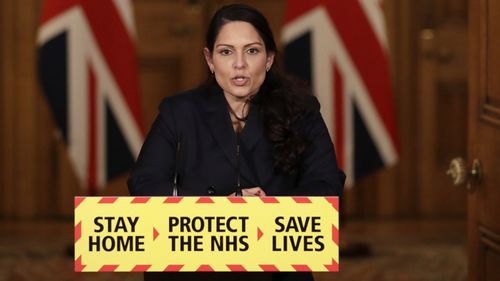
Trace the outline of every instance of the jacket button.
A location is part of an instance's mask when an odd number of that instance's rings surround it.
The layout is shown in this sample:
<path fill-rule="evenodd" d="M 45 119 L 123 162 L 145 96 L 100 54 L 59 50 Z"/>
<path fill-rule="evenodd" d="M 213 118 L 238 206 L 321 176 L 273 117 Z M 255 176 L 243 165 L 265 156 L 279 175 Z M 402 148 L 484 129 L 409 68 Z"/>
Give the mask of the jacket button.
<path fill-rule="evenodd" d="M 215 195 L 216 191 L 215 186 L 211 185 L 213 186 L 209 186 L 207 189 L 207 191 L 208 195 Z"/>

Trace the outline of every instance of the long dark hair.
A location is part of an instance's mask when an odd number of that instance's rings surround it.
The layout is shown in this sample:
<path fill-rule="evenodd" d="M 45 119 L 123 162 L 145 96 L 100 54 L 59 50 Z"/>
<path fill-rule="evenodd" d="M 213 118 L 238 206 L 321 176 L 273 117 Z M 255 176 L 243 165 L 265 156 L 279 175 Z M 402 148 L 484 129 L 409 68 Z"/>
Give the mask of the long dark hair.
<path fill-rule="evenodd" d="M 277 63 L 273 64 L 269 70 L 258 94 L 252 99 L 252 103 L 259 104 L 263 114 L 265 131 L 266 135 L 273 145 L 273 159 L 275 168 L 287 174 L 292 174 L 296 172 L 300 161 L 307 145 L 307 141 L 300 132 L 299 125 L 301 117 L 313 110 L 312 106 L 306 96 L 309 92 L 307 87 L 302 83 L 284 75 L 278 70 Z M 249 6 L 241 4 L 234 4 L 221 7 L 214 15 L 209 25 L 206 37 L 206 46 L 212 54 L 214 45 L 222 25 L 232 21 L 242 21 L 250 23 L 258 32 L 264 43 L 267 53 L 275 53 L 275 62 L 278 52 L 271 29 L 266 18 L 257 10 Z M 215 79 L 209 79 L 209 83 L 216 83 Z"/>

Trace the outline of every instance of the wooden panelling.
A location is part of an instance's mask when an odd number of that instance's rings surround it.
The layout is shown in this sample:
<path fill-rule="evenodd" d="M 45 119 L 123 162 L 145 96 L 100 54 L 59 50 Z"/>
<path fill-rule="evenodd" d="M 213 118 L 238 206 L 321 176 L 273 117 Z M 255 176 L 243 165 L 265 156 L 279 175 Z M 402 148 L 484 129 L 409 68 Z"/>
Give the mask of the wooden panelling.
<path fill-rule="evenodd" d="M 498 266 L 500 263 L 500 238 L 497 233 L 483 226 L 479 226 L 480 243 L 479 250 L 479 266 L 480 270 L 484 269 L 484 273 L 479 276 L 484 275 L 484 277 L 482 276 L 481 280 L 492 281 L 497 279 L 500 275 L 500 269 Z"/>
<path fill-rule="evenodd" d="M 138 0 L 134 2 L 138 35 L 138 53 L 141 61 L 150 64 L 157 60 L 160 62 L 177 58 L 179 62 L 174 69 L 166 70 L 170 73 L 177 73 L 177 77 L 169 77 L 170 80 L 180 82 L 175 90 L 186 89 L 190 88 L 200 83 L 207 73 L 202 53 L 205 28 L 206 16 L 206 3 L 202 2 L 199 3 L 179 0 L 173 1 Z M 164 95 L 172 94 L 174 92 L 166 92 L 173 89 L 164 89 Z M 151 72 L 151 68 L 147 71 Z"/>
<path fill-rule="evenodd" d="M 140 60 L 140 78 L 141 92 L 143 96 L 142 100 L 143 104 L 143 115 L 146 128 L 149 129 L 158 113 L 158 107 L 162 99 L 166 96 L 171 95 L 180 90 L 181 73 L 177 71 L 180 67 L 180 58 L 175 58 L 155 59 L 146 59 Z"/>
<path fill-rule="evenodd" d="M 183 16 L 184 14 L 184 1 L 168 1 L 142 0 L 135 2 L 134 8 L 139 41 L 138 45 L 138 52 L 141 56 L 150 57 L 161 57 L 174 56 L 181 53 L 185 45 L 184 39 L 192 28 Z"/>
<path fill-rule="evenodd" d="M 37 213 L 45 214 L 47 216 L 52 216 L 58 214 L 52 206 L 58 196 L 58 192 L 46 192 L 50 187 L 55 188 L 56 186 L 56 181 L 54 166 L 56 151 L 55 153 L 54 131 L 50 111 L 45 99 L 37 93 L 34 99 L 36 103 L 37 125 L 37 133 L 39 146 L 36 149 L 36 155 L 38 160 L 35 167 L 36 171 L 37 184 L 39 188 L 35 189 L 36 195 L 36 205 Z M 40 165 L 40 163 L 45 163 L 45 165 Z"/>
<path fill-rule="evenodd" d="M 484 280 L 490 280 L 492 281 L 497 279 L 500 275 L 500 269 L 498 266 L 500 263 L 500 252 L 498 248 L 494 250 L 494 251 L 490 248 L 488 248 L 488 250 L 485 255 L 487 256 L 485 258 L 486 262 L 485 267 L 486 269 L 484 275 L 485 276 Z M 498 247 L 498 243 L 497 246 Z"/>
<path fill-rule="evenodd" d="M 465 5 L 465 1 L 454 1 L 458 3 L 443 5 L 443 2 L 431 2 L 425 7 L 433 9 L 422 12 L 428 20 L 420 33 L 418 76 L 419 82 L 418 91 L 416 140 L 419 148 L 417 169 L 419 213 L 425 216 L 433 216 L 437 215 L 465 217 L 466 209 L 466 191 L 452 185 L 451 181 L 446 174 L 451 159 L 458 157 L 465 157 L 467 149 L 467 44 L 463 44 L 467 37 L 467 18 L 463 16 L 459 2 Z M 444 8 L 451 9 L 445 12 Z"/>
<path fill-rule="evenodd" d="M 476 183 L 468 196 L 468 210 L 469 280 L 479 280 L 490 281 L 497 280 L 500 273 L 500 222 L 497 217 L 500 212 L 500 174 L 498 173 L 500 165 L 500 131 L 499 120 L 494 112 L 499 110 L 495 103 L 499 99 L 500 85 L 497 81 L 500 74 L 500 68 L 496 66 L 500 53 L 497 46 L 493 45 L 498 40 L 500 21 L 500 15 L 498 1 L 490 0 L 481 0 L 479 1 L 469 1 L 470 20 L 469 25 L 469 84 L 468 107 L 469 111 L 468 126 L 468 150 L 467 161 L 469 165 L 475 160 L 480 163 L 483 176 L 480 183 Z M 489 108 L 490 112 L 485 111 L 484 108 Z"/>
<path fill-rule="evenodd" d="M 418 42 L 418 14 L 415 13 L 420 2 L 416 1 L 392 1 L 393 6 L 396 10 L 396 15 L 393 26 L 389 26 L 389 29 L 395 29 L 394 47 L 392 49 L 392 56 L 396 62 L 393 69 L 393 78 L 395 82 L 394 93 L 396 100 L 396 109 L 400 142 L 400 159 L 398 163 L 397 181 L 393 188 L 395 188 L 397 193 L 396 201 L 397 207 L 395 214 L 398 216 L 414 216 L 418 211 L 418 203 L 416 196 L 418 188 L 416 178 L 416 173 L 418 148 L 415 142 L 415 133 L 417 116 L 418 116 L 416 105 L 417 101 L 416 89 L 418 84 L 416 79 L 417 75 L 416 71 L 416 67 L 418 60 L 418 51 L 415 47 Z"/>
<path fill-rule="evenodd" d="M 13 22 L 14 16 L 11 12 L 13 9 L 13 1 L 0 1 L 2 15 L 0 18 L 1 23 L 0 26 L 1 30 L 0 34 L 1 52 L 1 84 L 0 97 L 1 101 L 0 104 L 1 124 L 0 128 L 2 137 L 0 150 L 1 168 L 0 189 L 1 193 L 0 200 L 0 207 L 3 216 L 8 216 L 13 214 L 13 206 L 15 203 L 14 197 L 15 193 L 11 192 L 8 187 L 13 185 L 14 179 L 12 167 L 15 158 L 14 153 L 14 138 L 13 140 L 14 125 L 12 121 L 14 112 L 13 107 L 14 102 L 12 94 L 13 90 L 14 72 L 14 48 L 9 42 L 13 41 L 14 31 L 14 26 Z M 8 10 L 10 13 L 3 12 Z"/>
<path fill-rule="evenodd" d="M 17 154 L 14 172 L 17 186 L 17 202 L 24 202 L 21 204 L 16 204 L 16 213 L 23 217 L 31 217 L 36 215 L 37 211 L 37 190 L 32 187 L 43 188 L 37 180 L 39 159 L 37 153 L 37 143 L 33 141 L 38 138 L 37 131 L 38 127 L 37 104 L 37 97 L 38 93 L 35 67 L 36 64 L 34 48 L 37 28 L 38 24 L 38 16 L 37 9 L 25 9 L 21 2 L 15 1 L 15 13 L 17 20 L 17 28 L 24 31 L 15 33 L 18 43 L 16 47 L 16 75 L 14 87 L 15 102 L 14 106 L 15 116 L 13 120 L 16 128 L 16 137 L 15 141 Z M 32 196 L 25 196 L 31 193 L 36 193 Z"/>
<path fill-rule="evenodd" d="M 484 43 L 485 53 L 486 58 L 480 58 L 485 60 L 484 68 L 486 66 L 486 87 L 485 91 L 481 93 L 482 95 L 484 104 L 479 104 L 483 109 L 481 113 L 483 119 L 487 120 L 496 125 L 500 125 L 500 79 L 493 75 L 500 72 L 500 64 L 496 62 L 500 61 L 500 51 L 497 50 L 500 43 L 500 21 L 497 20 L 499 15 L 498 9 L 500 9 L 500 3 L 497 1 L 486 1 L 487 17 L 484 18 L 484 32 L 486 32 L 487 38 Z"/>
<path fill-rule="evenodd" d="M 35 175 L 37 171 L 37 153 L 35 141 L 37 137 L 36 125 L 37 115 L 37 104 L 36 100 L 37 88 L 34 67 L 34 36 L 38 16 L 35 3 L 30 3 L 33 9 L 25 10 L 26 6 L 16 1 L 2 1 L 2 20 L 2 81 L 2 97 L 1 110 L 3 115 L 2 122 L 3 138 L 2 157 L 3 166 L 2 189 L 5 196 L 3 207 L 5 216 L 14 215 L 22 217 L 33 217 L 36 213 L 36 204 L 37 180 Z"/>

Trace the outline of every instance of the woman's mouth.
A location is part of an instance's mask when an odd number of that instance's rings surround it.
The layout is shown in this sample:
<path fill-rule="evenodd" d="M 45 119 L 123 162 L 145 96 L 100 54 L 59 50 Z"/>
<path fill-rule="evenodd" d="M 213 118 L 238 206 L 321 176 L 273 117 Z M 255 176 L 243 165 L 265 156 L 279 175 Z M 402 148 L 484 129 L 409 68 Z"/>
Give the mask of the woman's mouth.
<path fill-rule="evenodd" d="M 246 85 L 247 81 L 248 83 L 249 78 L 244 76 L 236 76 L 231 79 L 234 85 L 238 86 L 242 86 Z"/>

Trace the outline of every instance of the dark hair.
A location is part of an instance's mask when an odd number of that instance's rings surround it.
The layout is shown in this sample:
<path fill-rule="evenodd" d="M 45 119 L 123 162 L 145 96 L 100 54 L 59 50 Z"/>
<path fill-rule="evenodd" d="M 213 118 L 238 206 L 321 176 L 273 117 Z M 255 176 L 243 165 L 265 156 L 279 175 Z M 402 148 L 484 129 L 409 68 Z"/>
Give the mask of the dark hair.
<path fill-rule="evenodd" d="M 265 133 L 273 145 L 273 159 L 275 168 L 289 174 L 295 173 L 307 145 L 307 141 L 301 132 L 299 126 L 300 118 L 312 110 L 312 105 L 306 97 L 308 91 L 306 86 L 280 73 L 275 63 L 273 63 L 258 94 L 252 99 L 252 103 L 259 104 L 263 114 Z M 223 25 L 232 21 L 242 21 L 250 23 L 258 32 L 264 43 L 267 52 L 275 53 L 275 62 L 278 52 L 272 32 L 267 20 L 259 11 L 247 5 L 239 4 L 232 4 L 220 8 L 214 15 L 209 25 L 206 37 L 206 46 L 213 54 L 213 48 L 219 32 Z M 208 83 L 216 83 L 212 77 Z"/>

